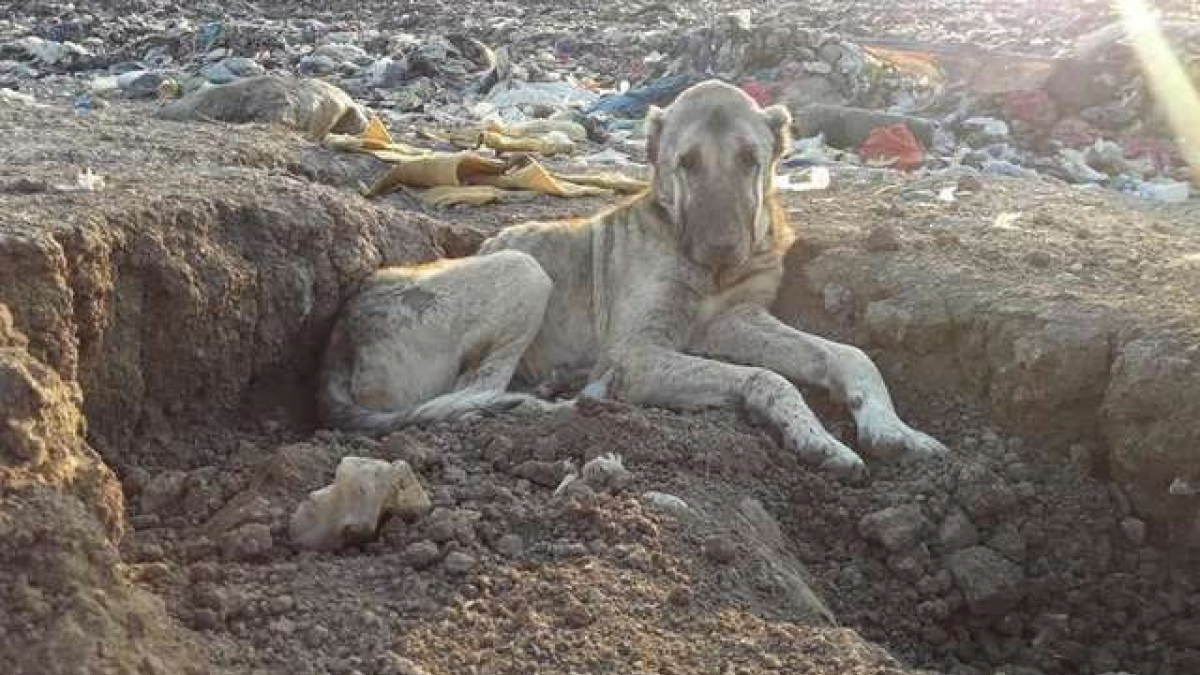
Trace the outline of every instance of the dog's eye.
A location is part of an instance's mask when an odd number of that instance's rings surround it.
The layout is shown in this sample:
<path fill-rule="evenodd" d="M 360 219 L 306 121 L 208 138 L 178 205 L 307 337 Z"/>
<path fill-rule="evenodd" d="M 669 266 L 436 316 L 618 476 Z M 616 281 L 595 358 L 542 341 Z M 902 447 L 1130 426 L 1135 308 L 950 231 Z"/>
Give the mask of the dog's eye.
<path fill-rule="evenodd" d="M 757 157 L 752 148 L 748 147 L 742 147 L 737 152 L 737 160 L 742 167 L 751 168 L 757 166 L 758 162 Z"/>
<path fill-rule="evenodd" d="M 692 150 L 685 153 L 679 158 L 678 163 L 679 169 L 686 172 L 690 172 L 698 168 L 699 164 L 699 152 Z"/>

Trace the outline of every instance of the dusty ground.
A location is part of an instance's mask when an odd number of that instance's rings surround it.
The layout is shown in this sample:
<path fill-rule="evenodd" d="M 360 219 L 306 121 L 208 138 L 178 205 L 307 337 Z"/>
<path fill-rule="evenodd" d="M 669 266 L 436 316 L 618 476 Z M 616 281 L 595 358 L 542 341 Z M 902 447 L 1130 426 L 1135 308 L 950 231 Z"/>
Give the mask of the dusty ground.
<path fill-rule="evenodd" d="M 922 467 L 873 465 L 869 484 L 847 488 L 804 470 L 751 422 L 727 411 L 688 416 L 616 405 L 538 420 L 489 419 L 417 430 L 378 443 L 313 430 L 310 377 L 329 321 L 356 281 L 381 264 L 464 254 L 481 233 L 524 218 L 589 212 L 601 202 L 544 201 L 516 206 L 422 214 L 402 195 L 370 204 L 347 189 L 372 168 L 328 154 L 276 129 L 159 123 L 125 106 L 82 116 L 54 108 L 0 110 L 0 127 L 11 140 L 0 173 L 0 301 L 13 316 L 0 316 L 0 392 L 29 404 L 5 413 L 14 439 L 2 435 L 6 506 L 0 517 L 0 653 L 18 672 L 513 673 L 911 673 L 915 667 L 954 673 L 1175 675 L 1200 671 L 1200 576 L 1186 541 L 1195 499 L 1165 500 L 1162 474 L 1140 463 L 1160 459 L 1173 471 L 1194 462 L 1194 378 L 1200 243 L 1195 205 L 1162 209 L 1051 184 L 836 172 L 832 191 L 789 198 L 801 236 L 779 312 L 793 322 L 865 345 L 883 362 L 902 411 L 956 450 L 947 463 Z M 416 523 L 390 522 L 377 543 L 337 554 L 297 553 L 286 542 L 286 514 L 307 491 L 327 483 L 338 458 L 348 453 L 412 460 L 439 510 Z M 623 455 L 634 482 L 619 493 L 551 497 L 556 462 L 613 451 Z M 61 476 L 37 461 L 43 447 L 94 468 L 89 443 L 115 472 L 124 493 L 125 538 L 96 525 L 114 506 L 89 503 L 104 479 Z M 907 535 L 885 547 L 868 517 L 892 506 L 903 510 Z M 107 178 L 107 187 L 92 193 L 56 193 L 84 165 Z M 647 489 L 677 495 L 691 504 L 691 515 L 662 511 L 638 497 Z M 831 426 L 846 434 L 845 415 L 814 396 Z M 957 202 L 939 202 L 937 189 L 958 182 Z M 86 444 L 77 437 L 76 406 L 86 415 Z"/>

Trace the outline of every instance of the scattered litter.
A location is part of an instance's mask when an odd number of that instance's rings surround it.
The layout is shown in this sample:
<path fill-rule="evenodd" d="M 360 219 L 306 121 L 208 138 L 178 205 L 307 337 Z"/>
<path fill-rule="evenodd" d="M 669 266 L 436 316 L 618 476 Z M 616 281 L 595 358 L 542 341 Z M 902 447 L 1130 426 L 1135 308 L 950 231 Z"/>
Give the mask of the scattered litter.
<path fill-rule="evenodd" d="M 623 465 L 622 458 L 613 452 L 596 457 L 584 464 L 580 472 L 570 472 L 562 481 L 554 492 L 555 496 L 563 495 L 584 486 L 594 492 L 617 493 L 626 488 L 632 480 L 632 475 Z"/>
<path fill-rule="evenodd" d="M 581 157 L 581 161 L 590 165 L 599 165 L 630 166 L 636 164 L 630 159 L 629 155 L 614 148 L 608 148 L 602 151 Z"/>
<path fill-rule="evenodd" d="M 6 103 L 26 105 L 31 105 L 35 104 L 35 96 L 6 88 L 0 88 L 0 103 Z"/>
<path fill-rule="evenodd" d="M 643 117 L 651 105 L 667 105 L 680 93 L 695 82 L 690 75 L 680 74 L 660 79 L 618 94 L 610 95 L 600 99 L 587 111 L 589 114 L 604 113 L 629 117 Z"/>
<path fill-rule="evenodd" d="M 782 174 L 776 178 L 776 188 L 782 191 L 798 192 L 815 191 L 822 191 L 828 189 L 832 183 L 831 173 L 827 167 L 821 166 L 814 166 L 805 172 L 804 179 L 800 181 L 793 181 L 793 174 Z"/>
<path fill-rule="evenodd" d="M 1193 482 L 1180 477 L 1176 477 L 1171 484 L 1168 491 L 1172 496 L 1193 496 L 1200 495 L 1200 483 Z"/>
<path fill-rule="evenodd" d="M 996 216 L 993 223 L 993 227 L 997 229 L 1007 229 L 1011 230 L 1018 229 L 1015 225 L 1021 216 L 1022 212 L 1002 212 Z"/>
<path fill-rule="evenodd" d="M 905 124 L 897 124 L 889 126 L 872 129 L 868 137 L 859 149 L 859 153 L 870 166 L 885 166 L 908 170 L 920 167 L 925 162 L 925 153 L 920 143 Z"/>
<path fill-rule="evenodd" d="M 1179 203 L 1186 202 L 1190 196 L 1190 187 L 1188 183 L 1177 181 L 1163 181 L 1161 182 L 1149 182 L 1141 183 L 1137 188 L 1136 193 L 1142 198 L 1165 203 Z"/>
<path fill-rule="evenodd" d="M 85 168 L 83 171 L 78 173 L 74 183 L 68 184 L 56 184 L 53 189 L 58 192 L 68 193 L 79 192 L 92 192 L 103 190 L 106 185 L 104 177 L 98 174 L 93 173 L 90 168 Z"/>
<path fill-rule="evenodd" d="M 641 499 L 647 504 L 653 507 L 666 512 L 678 518 L 686 517 L 692 514 L 692 510 L 686 501 L 674 495 L 653 491 L 649 491 L 641 494 Z"/>

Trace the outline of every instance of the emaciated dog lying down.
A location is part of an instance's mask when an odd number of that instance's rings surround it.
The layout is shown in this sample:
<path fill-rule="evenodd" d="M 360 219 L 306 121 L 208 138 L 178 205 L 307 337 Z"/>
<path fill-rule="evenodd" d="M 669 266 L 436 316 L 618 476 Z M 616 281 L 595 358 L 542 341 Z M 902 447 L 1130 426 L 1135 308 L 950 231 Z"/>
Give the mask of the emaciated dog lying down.
<path fill-rule="evenodd" d="M 585 370 L 591 379 L 583 394 L 680 410 L 738 404 L 773 427 L 804 462 L 853 480 L 866 474 L 863 459 L 825 429 L 792 382 L 823 388 L 853 413 L 859 448 L 874 457 L 934 457 L 946 452 L 942 444 L 899 419 L 879 370 L 862 350 L 797 331 L 768 312 L 781 283 L 784 257 L 794 238 L 775 196 L 773 180 L 778 161 L 789 144 L 790 113 L 782 105 L 762 108 L 736 87 L 710 80 L 687 89 L 667 110 L 652 108 L 647 121 L 648 158 L 653 170 L 651 189 L 622 206 L 585 220 L 529 223 L 511 227 L 489 239 L 474 257 L 378 270 L 346 305 L 334 328 L 325 356 L 319 398 L 325 422 L 336 428 L 381 434 L 409 424 L 498 409 L 538 411 L 570 405 L 508 390 L 514 378 L 537 384 L 562 371 Z"/>

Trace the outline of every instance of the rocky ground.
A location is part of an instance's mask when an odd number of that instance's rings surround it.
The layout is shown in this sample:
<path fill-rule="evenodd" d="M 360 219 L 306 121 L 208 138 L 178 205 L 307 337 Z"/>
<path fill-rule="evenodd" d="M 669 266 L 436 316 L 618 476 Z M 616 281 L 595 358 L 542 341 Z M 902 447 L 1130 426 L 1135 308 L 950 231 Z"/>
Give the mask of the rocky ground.
<path fill-rule="evenodd" d="M 406 191 L 369 201 L 356 192 L 385 168 L 370 157 L 336 152 L 276 126 L 157 121 L 154 102 L 114 97 L 109 105 L 79 110 L 69 74 L 22 81 L 34 102 L 0 100 L 0 127 L 8 140 L 0 177 L 0 603 L 0 658 L 13 673 L 657 673 L 1088 674 L 1182 675 L 1200 671 L 1200 589 L 1196 443 L 1200 413 L 1200 231 L 1196 203 L 1164 204 L 1042 176 L 996 176 L 968 166 L 911 173 L 833 164 L 829 188 L 785 195 L 799 237 L 777 313 L 796 326 L 864 346 L 881 363 L 903 414 L 950 445 L 952 457 L 933 466 L 872 464 L 869 483 L 849 487 L 806 470 L 754 422 L 727 410 L 691 415 L 605 403 L 531 419 L 501 416 L 422 428 L 375 441 L 314 428 L 313 372 L 333 315 L 356 283 L 379 266 L 469 254 L 484 235 L 523 219 L 588 214 L 616 198 L 557 199 L 445 210 L 428 208 Z M 288 518 L 307 493 L 328 483 L 346 454 L 409 462 L 431 498 L 431 513 L 386 521 L 378 540 L 336 552 L 301 551 L 289 538 Z M 1046 9 L 1045 22 L 1018 19 L 1033 3 L 944 3 L 973 18 L 987 44 L 1052 52 L 1059 20 L 1080 34 L 1106 20 L 1077 2 Z M 708 5 L 615 7 L 616 17 L 525 4 L 473 6 L 462 21 L 513 19 L 510 31 L 590 20 L 628 34 L 662 13 L 665 27 L 707 17 Z M 894 5 L 819 4 L 771 9 L 847 35 L 891 25 L 900 36 L 965 34 L 969 29 Z M 332 22 L 449 22 L 432 5 L 381 14 L 368 5 L 332 3 L 311 15 Z M 628 476 L 553 493 L 566 472 L 606 453 L 619 453 Z M 576 48 L 604 68 L 626 53 L 607 38 Z M 823 419 L 852 443 L 846 413 L 809 391 Z M 152 17 L 160 4 L 131 2 L 104 9 Z M 53 18 L 58 6 L 39 3 L 27 14 Z M 605 148 L 593 140 L 570 162 L 595 169 L 578 158 Z M 267 17 L 296 7 L 260 2 Z"/>

